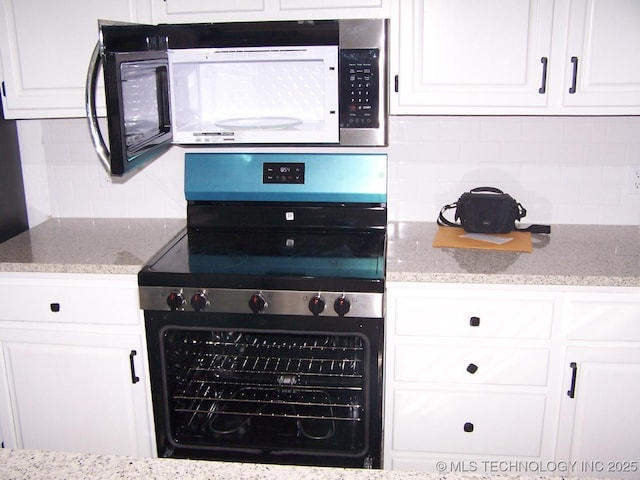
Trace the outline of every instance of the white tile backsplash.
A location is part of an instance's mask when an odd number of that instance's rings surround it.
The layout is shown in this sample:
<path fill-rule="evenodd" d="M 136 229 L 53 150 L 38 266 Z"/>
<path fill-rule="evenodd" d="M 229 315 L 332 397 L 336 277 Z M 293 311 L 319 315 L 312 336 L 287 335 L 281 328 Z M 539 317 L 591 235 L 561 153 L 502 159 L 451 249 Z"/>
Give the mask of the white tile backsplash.
<path fill-rule="evenodd" d="M 626 190 L 627 165 L 640 164 L 640 117 L 407 117 L 400 119 L 391 117 L 390 175 L 389 208 L 391 219 L 409 221 L 433 221 L 442 205 L 456 200 L 461 193 L 477 186 L 496 186 L 509 193 L 524 205 L 528 213 L 524 221 L 552 223 L 623 224 L 640 225 L 640 195 L 631 195 Z M 411 164 L 433 164 L 437 173 L 433 178 L 411 177 Z M 398 163 L 408 175 L 395 174 Z"/>
<path fill-rule="evenodd" d="M 640 117 L 433 117 L 405 116 L 390 118 L 390 147 L 383 149 L 360 149 L 355 151 L 383 151 L 389 154 L 389 219 L 395 221 L 434 221 L 442 205 L 455 201 L 462 192 L 477 186 L 496 186 L 511 194 L 527 208 L 526 222 L 640 225 L 640 196 L 626 192 L 627 166 L 640 164 Z M 31 226 L 37 224 L 49 217 L 95 217 L 184 218 L 187 211 L 183 191 L 183 165 L 184 149 L 176 147 L 123 183 L 109 180 L 93 151 L 85 119 L 64 119 L 60 120 L 25 120 L 18 123 L 26 193 Z"/>

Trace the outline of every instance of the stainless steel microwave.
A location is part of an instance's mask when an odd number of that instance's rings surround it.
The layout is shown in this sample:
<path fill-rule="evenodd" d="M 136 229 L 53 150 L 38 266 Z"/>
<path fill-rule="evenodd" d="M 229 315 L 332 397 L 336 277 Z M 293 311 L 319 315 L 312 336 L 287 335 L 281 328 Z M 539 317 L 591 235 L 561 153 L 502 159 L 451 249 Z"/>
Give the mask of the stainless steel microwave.
<path fill-rule="evenodd" d="M 388 47 L 386 19 L 352 19 L 346 20 L 294 21 L 163 25 L 136 25 L 99 22 L 100 39 L 94 51 L 87 78 L 87 112 L 91 133 L 100 159 L 112 176 L 120 176 L 159 156 L 173 144 L 214 147 L 221 146 L 295 145 L 382 146 L 388 143 Z M 96 114 L 95 97 L 100 67 L 103 72 L 107 114 L 108 144 L 103 137 Z"/>

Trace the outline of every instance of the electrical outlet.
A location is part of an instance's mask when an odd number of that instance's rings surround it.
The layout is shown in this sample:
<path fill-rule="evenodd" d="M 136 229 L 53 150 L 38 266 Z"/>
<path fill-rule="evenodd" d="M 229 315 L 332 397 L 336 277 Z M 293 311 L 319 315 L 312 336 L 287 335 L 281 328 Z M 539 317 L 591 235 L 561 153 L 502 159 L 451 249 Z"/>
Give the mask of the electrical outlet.
<path fill-rule="evenodd" d="M 627 182 L 627 189 L 628 193 L 633 194 L 640 194 L 640 165 L 631 165 L 628 167 Z"/>

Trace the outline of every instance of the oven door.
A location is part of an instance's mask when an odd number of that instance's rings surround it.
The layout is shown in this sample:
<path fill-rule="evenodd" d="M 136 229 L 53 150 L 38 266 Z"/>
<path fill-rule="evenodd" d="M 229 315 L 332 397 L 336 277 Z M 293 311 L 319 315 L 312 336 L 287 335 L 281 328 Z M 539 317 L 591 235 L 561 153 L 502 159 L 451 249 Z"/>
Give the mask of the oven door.
<path fill-rule="evenodd" d="M 171 146 L 172 138 L 170 115 L 167 53 L 164 42 L 160 39 L 156 28 L 150 25 L 101 25 L 101 42 L 96 46 L 90 67 L 87 83 L 87 113 L 91 132 L 97 152 L 106 170 L 113 176 L 122 176 L 158 157 Z M 96 85 L 100 65 L 103 71 L 107 115 L 108 145 L 104 140 L 98 121 L 95 105 Z"/>
<path fill-rule="evenodd" d="M 382 354 L 383 322 L 381 318 L 326 318 L 256 315 L 146 311 L 145 315 L 158 455 L 162 457 L 176 457 L 234 461 L 377 468 L 381 467 Z"/>

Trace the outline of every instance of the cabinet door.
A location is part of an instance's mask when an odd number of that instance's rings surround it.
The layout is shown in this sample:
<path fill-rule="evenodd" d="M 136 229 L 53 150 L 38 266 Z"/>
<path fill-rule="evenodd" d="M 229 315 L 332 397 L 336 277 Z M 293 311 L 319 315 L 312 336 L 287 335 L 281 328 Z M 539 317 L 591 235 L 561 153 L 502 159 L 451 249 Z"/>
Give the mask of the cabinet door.
<path fill-rule="evenodd" d="M 12 417 L 10 424 L 12 432 L 8 432 L 4 420 L 5 447 L 17 448 L 142 456 L 152 455 L 147 396 L 147 378 L 141 337 L 133 335 L 117 335 L 25 330 L 0 331 L 0 342 L 3 354 L 0 358 L 1 371 L 6 372 L 6 377 L 0 375 L 0 392 L 4 392 L 0 418 Z"/>
<path fill-rule="evenodd" d="M 151 0 L 112 0 L 106 1 L 66 0 L 62 2 L 44 2 L 40 0 L 0 0 L 0 48 L 4 112 L 7 118 L 84 117 L 85 113 L 84 90 L 91 53 L 98 39 L 98 19 L 138 22 L 150 21 L 149 8 L 143 4 Z"/>
<path fill-rule="evenodd" d="M 559 458 L 577 462 L 573 473 L 578 476 L 617 478 L 637 478 L 640 474 L 640 417 L 637 412 L 640 395 L 640 348 L 575 348 L 567 349 L 565 384 L 567 388 L 564 392 L 558 441 L 559 449 Z"/>
<path fill-rule="evenodd" d="M 563 107 L 580 107 L 576 110 L 586 113 L 598 113 L 603 108 L 590 110 L 589 107 L 615 107 L 618 113 L 640 114 L 640 56 L 637 49 L 640 44 L 640 3 L 636 0 L 572 0 L 570 4 L 568 38 L 563 67 L 565 72 L 565 84 L 563 88 Z"/>
<path fill-rule="evenodd" d="M 158 23 L 252 21 L 302 19 L 375 18 L 388 16 L 387 7 L 388 0 L 237 0 L 233 2 L 212 2 L 208 0 L 153 0 L 153 22 Z"/>
<path fill-rule="evenodd" d="M 405 113 L 448 114 L 477 112 L 484 113 L 517 113 L 524 107 L 538 107 L 542 109 L 547 106 L 546 69 L 550 53 L 553 12 L 553 2 L 549 0 L 481 0 L 403 0 L 396 2 L 394 14 L 399 17 L 399 28 L 395 29 L 393 53 L 397 56 L 392 69 L 397 75 L 397 91 L 392 94 L 392 113 Z"/>

